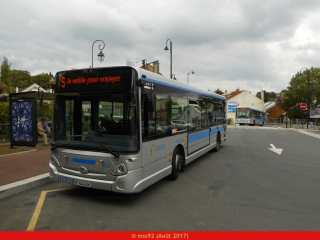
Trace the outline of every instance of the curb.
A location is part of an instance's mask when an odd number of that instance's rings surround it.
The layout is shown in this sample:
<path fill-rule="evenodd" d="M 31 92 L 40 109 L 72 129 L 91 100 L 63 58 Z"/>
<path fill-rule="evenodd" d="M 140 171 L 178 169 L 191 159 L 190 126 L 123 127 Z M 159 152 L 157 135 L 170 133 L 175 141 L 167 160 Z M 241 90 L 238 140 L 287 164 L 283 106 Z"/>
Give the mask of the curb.
<path fill-rule="evenodd" d="M 0 159 L 2 157 L 9 156 L 17 154 L 27 153 L 30 152 L 36 151 L 39 149 L 35 149 L 31 150 L 25 150 L 21 152 L 13 153 L 8 154 L 0 155 Z"/>
<path fill-rule="evenodd" d="M 50 177 L 49 173 L 45 173 L 40 175 L 16 182 L 9 184 L 1 186 L 0 187 L 0 199 L 3 198 L 10 196 L 14 194 L 22 192 L 27 190 L 33 188 L 43 185 L 52 181 L 50 178 Z"/>

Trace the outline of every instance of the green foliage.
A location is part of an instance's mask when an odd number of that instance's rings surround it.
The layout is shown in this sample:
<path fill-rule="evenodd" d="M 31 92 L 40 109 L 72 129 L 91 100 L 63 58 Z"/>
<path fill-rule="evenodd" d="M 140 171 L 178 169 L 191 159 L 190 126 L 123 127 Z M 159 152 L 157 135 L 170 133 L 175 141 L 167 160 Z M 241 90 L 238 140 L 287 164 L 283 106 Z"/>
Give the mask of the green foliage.
<path fill-rule="evenodd" d="M 223 90 L 222 92 L 218 87 L 214 92 L 214 93 L 222 95 L 223 94 Z"/>
<path fill-rule="evenodd" d="M 227 125 L 231 125 L 232 121 L 231 117 L 230 119 L 229 117 L 227 120 Z"/>
<path fill-rule="evenodd" d="M 277 97 L 275 92 L 269 92 L 269 98 L 276 98 Z"/>
<path fill-rule="evenodd" d="M 36 83 L 40 86 L 44 85 L 45 84 L 49 83 L 51 77 L 50 75 L 52 74 L 48 73 L 42 73 L 31 77 L 31 81 L 32 83 Z"/>
<path fill-rule="evenodd" d="M 19 70 L 11 70 L 12 80 L 12 86 L 17 87 L 25 88 L 31 85 L 31 75 L 29 71 Z"/>
<path fill-rule="evenodd" d="M 304 118 L 306 115 L 306 111 L 301 111 L 299 107 L 301 103 L 308 103 L 308 91 L 307 74 L 306 70 L 302 72 L 302 76 L 300 76 L 299 72 L 292 77 L 286 90 L 284 94 L 285 94 L 284 102 L 285 108 L 289 110 L 288 116 L 292 118 Z M 310 67 L 310 96 L 311 103 L 310 105 L 313 109 L 315 106 L 320 104 L 320 68 Z"/>
<path fill-rule="evenodd" d="M 1 83 L 0 84 L 0 94 L 7 92 L 7 86 L 5 84 Z"/>
<path fill-rule="evenodd" d="M 40 101 L 38 101 L 38 107 L 37 105 L 38 109 L 37 118 L 41 117 L 45 117 L 51 120 L 52 122 L 53 118 L 53 103 L 48 104 L 50 103 L 44 102 L 42 103 L 42 107 L 40 107 Z"/>
<path fill-rule="evenodd" d="M 10 123 L 9 107 L 9 103 L 8 101 L 6 102 L 0 102 L 0 124 L 6 124 Z"/>
<path fill-rule="evenodd" d="M 4 57 L 4 59 L 1 65 L 1 73 L 0 71 L 1 78 L 0 83 L 2 83 L 9 87 L 13 86 L 12 85 L 12 79 L 10 67 L 11 67 L 11 63 L 8 62 L 8 58 Z"/>

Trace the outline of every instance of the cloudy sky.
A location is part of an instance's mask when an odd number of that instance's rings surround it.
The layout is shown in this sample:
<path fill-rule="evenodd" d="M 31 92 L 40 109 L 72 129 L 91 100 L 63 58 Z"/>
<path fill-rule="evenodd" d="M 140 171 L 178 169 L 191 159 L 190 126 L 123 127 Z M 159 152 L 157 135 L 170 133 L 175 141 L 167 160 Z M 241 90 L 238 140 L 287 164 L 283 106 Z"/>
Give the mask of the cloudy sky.
<path fill-rule="evenodd" d="M 170 58 L 169 53 L 163 51 L 167 38 L 173 41 L 173 72 L 179 81 L 187 82 L 187 72 L 194 70 L 196 75 L 190 75 L 190 83 L 205 89 L 234 90 L 238 87 L 243 90 L 248 90 L 254 93 L 262 89 L 278 92 L 286 87 L 292 75 L 299 71 L 302 67 L 320 66 L 320 0 L 219 0 L 192 0 L 151 1 L 133 0 L 129 1 L 119 0 L 115 1 L 101 0 L 9 0 L 0 0 L 0 57 L 6 56 L 12 64 L 12 69 L 28 70 L 33 74 L 44 72 L 53 72 L 74 68 L 85 68 L 91 66 L 91 46 L 95 40 L 102 39 L 106 45 L 103 51 L 106 57 L 102 64 L 97 60 L 98 44 L 94 48 L 94 67 L 125 64 L 129 57 L 141 66 L 141 58 L 149 61 L 160 60 L 160 73 L 169 77 Z"/>

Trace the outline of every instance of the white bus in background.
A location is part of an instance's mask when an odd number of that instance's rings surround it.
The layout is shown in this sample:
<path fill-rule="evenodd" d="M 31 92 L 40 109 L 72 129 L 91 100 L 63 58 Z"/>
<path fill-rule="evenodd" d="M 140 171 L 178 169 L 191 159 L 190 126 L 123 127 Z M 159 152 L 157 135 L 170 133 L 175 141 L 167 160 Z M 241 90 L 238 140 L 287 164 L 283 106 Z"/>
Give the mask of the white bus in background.
<path fill-rule="evenodd" d="M 137 67 L 124 66 L 120 67 L 92 68 L 58 72 L 56 78 L 53 139 L 50 166 L 50 176 L 52 180 L 82 186 L 124 193 L 131 193 L 138 192 L 167 176 L 175 180 L 188 164 L 209 151 L 218 151 L 222 142 L 226 140 L 226 100 L 223 96 L 199 89 L 181 82 L 173 80 Z"/>
<path fill-rule="evenodd" d="M 252 126 L 257 125 L 258 125 L 262 126 L 266 124 L 266 112 L 255 109 L 248 107 L 238 107 L 236 111 L 236 124 L 243 125 L 247 124 Z"/>

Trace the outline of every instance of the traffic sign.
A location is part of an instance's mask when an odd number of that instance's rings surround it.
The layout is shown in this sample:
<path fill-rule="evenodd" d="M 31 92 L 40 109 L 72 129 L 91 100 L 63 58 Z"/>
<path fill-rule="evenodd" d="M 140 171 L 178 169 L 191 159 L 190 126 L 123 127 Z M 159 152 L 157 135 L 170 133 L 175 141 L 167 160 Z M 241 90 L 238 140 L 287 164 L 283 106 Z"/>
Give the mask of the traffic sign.
<path fill-rule="evenodd" d="M 306 110 L 307 108 L 307 104 L 302 103 L 300 106 L 301 111 L 302 110 Z"/>
<path fill-rule="evenodd" d="M 67 118 L 68 121 L 71 121 L 71 117 L 70 114 Z"/>

